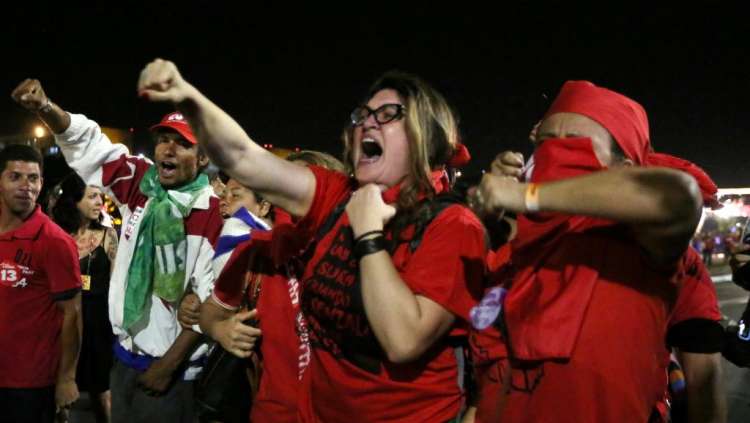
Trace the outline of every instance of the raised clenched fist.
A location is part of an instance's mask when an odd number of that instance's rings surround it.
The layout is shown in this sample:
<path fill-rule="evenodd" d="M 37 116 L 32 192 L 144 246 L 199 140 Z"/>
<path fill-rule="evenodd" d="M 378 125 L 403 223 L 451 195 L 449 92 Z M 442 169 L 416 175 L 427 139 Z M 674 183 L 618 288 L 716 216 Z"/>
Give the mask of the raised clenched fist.
<path fill-rule="evenodd" d="M 36 113 L 43 107 L 47 105 L 49 101 L 45 93 L 39 80 L 33 79 L 25 79 L 12 91 L 11 96 L 13 99 L 23 107 L 28 110 Z"/>
<path fill-rule="evenodd" d="M 194 89 L 191 85 L 184 80 L 176 66 L 173 62 L 157 58 L 146 66 L 141 72 L 138 82 L 137 89 L 139 96 L 146 98 L 151 101 L 163 102 L 169 102 L 176 104 L 183 102 L 190 94 Z"/>

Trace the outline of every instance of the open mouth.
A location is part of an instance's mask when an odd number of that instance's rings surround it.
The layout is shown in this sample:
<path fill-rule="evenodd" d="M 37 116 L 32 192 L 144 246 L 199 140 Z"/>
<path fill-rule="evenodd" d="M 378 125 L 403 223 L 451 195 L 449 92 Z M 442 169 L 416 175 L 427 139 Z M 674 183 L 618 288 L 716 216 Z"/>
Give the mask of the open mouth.
<path fill-rule="evenodd" d="M 162 176 L 173 176 L 176 171 L 176 165 L 173 163 L 163 161 L 159 163 L 160 167 L 160 172 Z"/>
<path fill-rule="evenodd" d="M 372 138 L 364 138 L 361 144 L 362 152 L 362 156 L 360 159 L 361 162 L 372 163 L 376 161 L 382 156 L 383 150 L 381 146 Z"/>

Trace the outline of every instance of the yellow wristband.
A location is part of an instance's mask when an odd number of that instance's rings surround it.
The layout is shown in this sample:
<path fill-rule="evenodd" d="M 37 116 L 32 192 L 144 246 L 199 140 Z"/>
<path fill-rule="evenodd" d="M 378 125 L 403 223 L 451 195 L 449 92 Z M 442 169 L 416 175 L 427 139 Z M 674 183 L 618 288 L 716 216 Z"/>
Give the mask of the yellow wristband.
<path fill-rule="evenodd" d="M 534 183 L 529 183 L 526 188 L 524 200 L 524 204 L 527 212 L 531 212 L 531 213 L 539 211 L 539 185 Z"/>

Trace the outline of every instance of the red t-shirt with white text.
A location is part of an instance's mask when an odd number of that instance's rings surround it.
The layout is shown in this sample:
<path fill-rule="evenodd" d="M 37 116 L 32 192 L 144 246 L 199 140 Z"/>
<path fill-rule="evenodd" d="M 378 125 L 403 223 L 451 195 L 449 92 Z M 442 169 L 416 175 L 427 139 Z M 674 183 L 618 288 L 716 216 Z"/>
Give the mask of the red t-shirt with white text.
<path fill-rule="evenodd" d="M 34 388 L 50 386 L 55 384 L 61 353 L 61 333 L 63 313 L 54 302 L 73 298 L 80 290 L 81 284 L 77 248 L 72 238 L 46 216 L 38 206 L 31 216 L 18 228 L 0 235 L 0 388 Z"/>
<path fill-rule="evenodd" d="M 273 231 L 253 231 L 252 239 L 236 247 L 225 267 L 215 283 L 213 298 L 228 308 L 237 309 L 242 303 L 242 294 L 247 276 L 255 280 L 253 273 L 247 274 L 247 263 L 252 250 L 256 250 L 253 260 L 266 260 L 257 297 L 256 308 L 258 312 L 257 318 L 262 335 L 260 346 L 260 352 L 263 359 L 263 371 L 258 392 L 253 401 L 250 420 L 255 423 L 295 423 L 297 419 L 297 407 L 300 376 L 309 357 L 309 350 L 306 343 L 299 338 L 304 335 L 304 323 L 299 321 L 301 314 L 299 307 L 299 289 L 297 279 L 288 276 L 286 266 L 275 267 L 267 257 L 273 237 Z M 251 299 L 254 293 L 252 288 L 247 290 L 247 296 Z"/>

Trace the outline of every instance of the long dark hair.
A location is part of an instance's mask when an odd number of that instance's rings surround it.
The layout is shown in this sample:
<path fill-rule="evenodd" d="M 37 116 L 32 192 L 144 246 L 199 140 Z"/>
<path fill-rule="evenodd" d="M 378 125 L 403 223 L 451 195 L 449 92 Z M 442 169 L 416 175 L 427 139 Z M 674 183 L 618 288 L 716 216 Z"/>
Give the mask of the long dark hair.
<path fill-rule="evenodd" d="M 81 214 L 77 207 L 77 203 L 81 201 L 85 193 L 87 185 L 84 182 L 77 174 L 71 173 L 62 180 L 59 185 L 61 191 L 56 203 L 51 212 L 53 220 L 64 230 L 68 233 L 73 234 L 79 230 L 81 225 Z M 101 213 L 98 220 L 92 221 L 89 227 L 91 229 L 105 229 L 101 224 L 102 217 Z"/>

